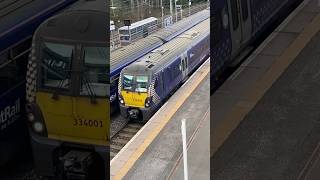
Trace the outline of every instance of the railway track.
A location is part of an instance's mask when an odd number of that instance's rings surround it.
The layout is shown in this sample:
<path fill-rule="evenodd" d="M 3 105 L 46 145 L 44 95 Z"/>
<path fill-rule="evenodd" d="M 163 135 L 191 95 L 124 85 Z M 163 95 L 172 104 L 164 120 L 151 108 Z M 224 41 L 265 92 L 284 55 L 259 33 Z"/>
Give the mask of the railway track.
<path fill-rule="evenodd" d="M 112 160 L 119 152 L 131 139 L 143 126 L 143 124 L 132 122 L 128 122 L 127 124 L 111 137 L 110 146 L 110 160 Z"/>

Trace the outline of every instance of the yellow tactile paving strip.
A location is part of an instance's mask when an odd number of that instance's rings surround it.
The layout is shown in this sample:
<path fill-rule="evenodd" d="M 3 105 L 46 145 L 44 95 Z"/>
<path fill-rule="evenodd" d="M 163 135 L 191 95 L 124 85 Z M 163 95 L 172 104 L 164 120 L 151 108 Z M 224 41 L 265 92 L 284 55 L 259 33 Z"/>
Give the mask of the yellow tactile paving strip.
<path fill-rule="evenodd" d="M 218 127 L 214 128 L 211 134 L 212 141 L 211 148 L 211 157 L 215 153 L 228 137 L 231 133 L 239 124 L 250 111 L 254 108 L 257 103 L 263 96 L 272 85 L 295 59 L 303 49 L 311 40 L 317 33 L 320 29 L 320 14 L 318 14 L 304 29 L 297 37 L 289 46 L 278 58 L 278 60 L 274 62 L 266 73 L 256 82 L 251 86 L 250 91 L 247 92 L 245 96 L 244 96 L 246 100 L 238 102 L 230 111 L 226 117 L 222 120 Z M 214 108 L 213 110 L 213 119 L 214 117 Z"/>

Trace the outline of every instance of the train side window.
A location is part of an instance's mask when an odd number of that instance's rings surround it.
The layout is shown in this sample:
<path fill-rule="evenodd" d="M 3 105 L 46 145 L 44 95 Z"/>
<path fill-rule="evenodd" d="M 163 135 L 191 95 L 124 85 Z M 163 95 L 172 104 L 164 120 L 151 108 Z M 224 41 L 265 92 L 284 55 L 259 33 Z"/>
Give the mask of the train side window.
<path fill-rule="evenodd" d="M 231 0 L 231 8 L 232 14 L 233 30 L 234 30 L 238 29 L 239 23 L 238 11 L 238 7 L 237 0 Z"/>
<path fill-rule="evenodd" d="M 248 18 L 248 5 L 247 0 L 241 0 L 242 15 L 243 22 L 244 20 L 245 22 Z"/>

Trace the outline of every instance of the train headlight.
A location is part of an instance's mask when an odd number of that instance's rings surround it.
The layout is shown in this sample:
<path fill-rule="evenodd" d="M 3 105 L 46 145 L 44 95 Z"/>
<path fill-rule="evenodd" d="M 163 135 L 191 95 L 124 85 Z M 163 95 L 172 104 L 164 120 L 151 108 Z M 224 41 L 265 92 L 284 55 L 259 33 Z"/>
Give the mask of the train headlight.
<path fill-rule="evenodd" d="M 145 102 L 145 106 L 146 108 L 150 107 L 150 98 L 148 98 L 150 97 L 146 98 Z"/>
<path fill-rule="evenodd" d="M 44 125 L 40 122 L 36 122 L 34 123 L 33 124 L 33 128 L 35 132 L 39 133 L 43 132 L 44 128 Z"/>
<path fill-rule="evenodd" d="M 35 119 L 35 117 L 33 113 L 28 113 L 27 117 L 30 122 L 33 122 Z"/>
<path fill-rule="evenodd" d="M 120 93 L 119 98 L 119 100 L 121 104 L 124 104 L 124 101 L 122 95 Z"/>

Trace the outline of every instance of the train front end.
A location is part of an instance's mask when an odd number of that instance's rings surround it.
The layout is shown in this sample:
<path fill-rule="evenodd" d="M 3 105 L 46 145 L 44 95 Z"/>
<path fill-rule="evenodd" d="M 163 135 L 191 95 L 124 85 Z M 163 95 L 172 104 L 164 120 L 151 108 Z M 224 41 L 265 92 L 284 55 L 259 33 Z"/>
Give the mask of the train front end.
<path fill-rule="evenodd" d="M 44 176 L 58 177 L 62 179 L 77 178 L 87 178 L 93 176 L 98 180 L 106 179 L 109 160 L 109 116 L 110 112 L 109 93 L 109 70 L 108 59 L 109 53 L 106 44 L 106 30 L 100 27 L 107 27 L 105 19 L 107 13 L 81 10 L 74 10 L 63 13 L 48 20 L 39 27 L 34 36 L 28 67 L 27 78 L 27 115 L 34 157 L 36 174 Z"/>
<path fill-rule="evenodd" d="M 160 97 L 156 98 L 155 93 L 155 83 L 154 79 L 152 75 L 152 71 L 144 65 L 138 63 L 134 65 L 130 65 L 123 69 L 120 75 L 118 91 L 119 95 L 120 111 L 122 116 L 130 119 L 136 121 L 144 123 L 151 117 L 157 107 L 159 103 L 159 98 Z"/>

